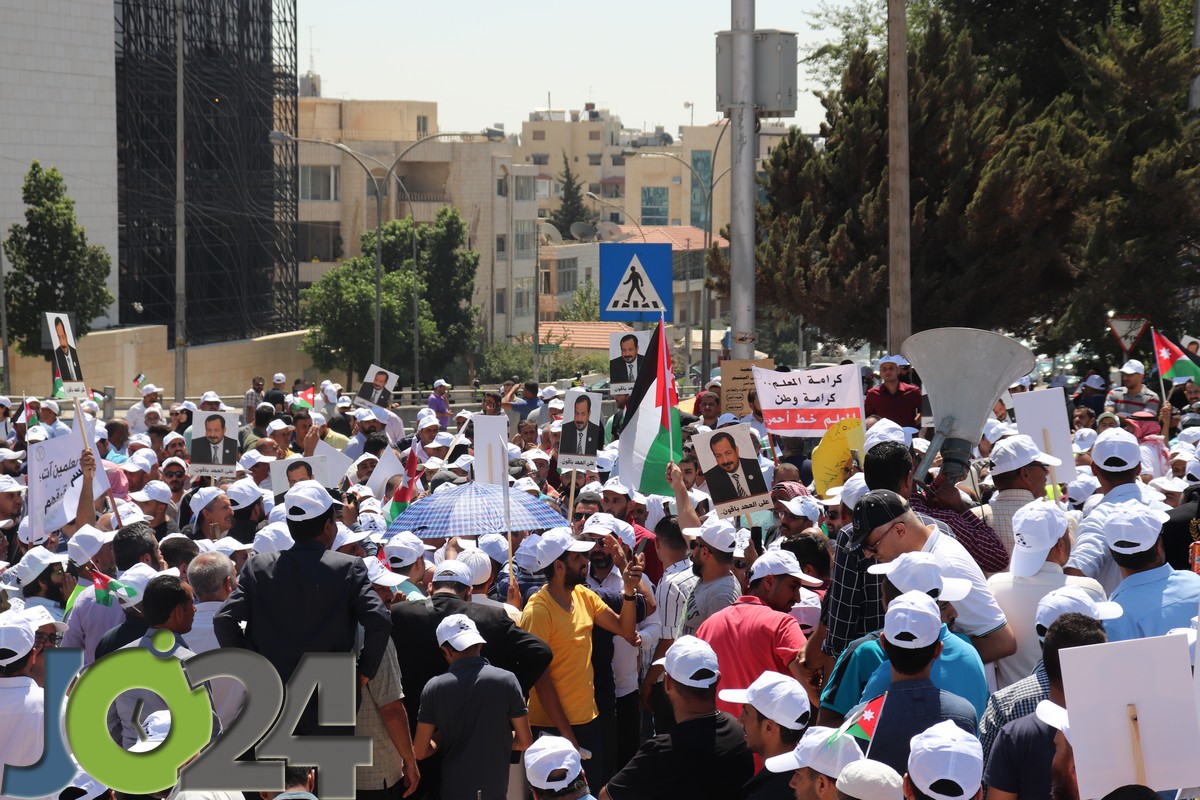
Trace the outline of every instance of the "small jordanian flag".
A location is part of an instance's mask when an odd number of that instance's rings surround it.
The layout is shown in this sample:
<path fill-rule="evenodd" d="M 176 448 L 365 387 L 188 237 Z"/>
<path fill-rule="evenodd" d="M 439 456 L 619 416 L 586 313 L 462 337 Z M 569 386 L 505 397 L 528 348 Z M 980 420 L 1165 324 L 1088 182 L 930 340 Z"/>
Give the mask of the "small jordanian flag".
<path fill-rule="evenodd" d="M 663 325 L 661 321 L 649 340 L 644 368 L 640 370 L 626 407 L 626 419 L 619 441 L 619 459 L 622 483 L 643 493 L 671 496 L 674 491 L 666 481 L 666 467 L 669 462 L 679 462 L 682 457 L 682 441 L 677 392 Z"/>
<path fill-rule="evenodd" d="M 409 451 L 405 464 L 405 472 L 403 480 L 397 487 L 391 502 L 386 510 L 386 517 L 389 523 L 394 519 L 411 504 L 416 492 L 417 478 L 417 457 L 413 446 Z"/>
<path fill-rule="evenodd" d="M 293 407 L 306 408 L 310 409 L 315 408 L 315 401 L 316 387 L 311 387 L 298 393 L 294 396 Z"/>
<path fill-rule="evenodd" d="M 144 382 L 145 377 L 144 373 L 139 372 L 133 379 L 133 385 L 140 390 L 143 380 Z"/>
<path fill-rule="evenodd" d="M 1189 377 L 1200 380 L 1200 357 L 1186 351 L 1170 338 L 1152 329 L 1152 338 L 1158 369 L 1163 379 L 1168 379 Z"/>
<path fill-rule="evenodd" d="M 98 604 L 108 607 L 112 605 L 114 599 L 119 595 L 129 599 L 134 598 L 138 593 L 134 587 L 126 585 L 97 571 L 93 571 L 93 585 Z"/>
<path fill-rule="evenodd" d="M 60 371 L 56 368 L 54 374 L 52 398 L 65 398 L 66 396 L 64 388 L 64 383 L 61 377 Z"/>
<path fill-rule="evenodd" d="M 884 694 L 864 704 L 856 711 L 852 712 L 838 729 L 837 735 L 847 734 L 868 741 L 872 739 L 876 727 L 887 695 L 886 691 Z"/>

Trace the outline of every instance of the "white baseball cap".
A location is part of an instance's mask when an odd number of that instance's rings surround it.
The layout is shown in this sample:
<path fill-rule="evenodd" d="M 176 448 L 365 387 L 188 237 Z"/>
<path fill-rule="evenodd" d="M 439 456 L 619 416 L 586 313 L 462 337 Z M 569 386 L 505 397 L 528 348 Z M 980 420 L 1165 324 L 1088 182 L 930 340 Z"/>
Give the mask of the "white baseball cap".
<path fill-rule="evenodd" d="M 1098 435 L 1091 451 L 1093 464 L 1109 472 L 1120 472 L 1139 466 L 1141 462 L 1141 450 L 1136 438 L 1133 434 L 1120 428 L 1109 428 Z"/>
<path fill-rule="evenodd" d="M 1107 383 L 1104 378 L 1097 374 L 1093 374 L 1088 376 L 1084 383 L 1085 386 L 1097 390 L 1103 390 L 1107 387 Z"/>
<path fill-rule="evenodd" d="M 632 496 L 630 490 L 621 482 L 619 477 L 614 476 L 609 478 L 602 488 L 602 492 L 612 492 L 628 497 Z"/>
<path fill-rule="evenodd" d="M 548 401 L 558 397 L 559 392 L 555 386 L 547 386 L 541 389 L 539 396 L 540 396 L 542 400 Z"/>
<path fill-rule="evenodd" d="M 1035 624 L 1039 638 L 1043 638 L 1050 627 L 1061 615 L 1068 613 L 1079 613 L 1092 619 L 1102 621 L 1119 618 L 1123 615 L 1123 607 L 1113 601 L 1097 601 L 1084 589 L 1080 585 L 1070 584 L 1050 591 L 1038 602 L 1035 619 Z"/>
<path fill-rule="evenodd" d="M 451 582 L 460 584 L 464 586 L 473 586 L 473 574 L 471 569 L 466 563 L 456 559 L 447 559 L 438 564 L 431 580 L 432 583 L 442 583 Z"/>
<path fill-rule="evenodd" d="M 789 551 L 781 550 L 770 550 L 761 555 L 753 564 L 749 576 L 750 583 L 769 576 L 780 576 L 785 575 L 797 578 L 803 583 L 818 586 L 822 584 L 822 580 L 804 573 L 795 555 Z"/>
<path fill-rule="evenodd" d="M 216 487 L 209 486 L 198 489 L 192 496 L 190 502 L 193 523 L 198 522 L 201 511 L 219 497 L 223 493 L 220 489 Z M 121 519 L 125 519 L 124 509 L 121 509 Z"/>
<path fill-rule="evenodd" d="M 1172 476 L 1161 476 L 1150 480 L 1149 486 L 1161 492 L 1168 493 L 1181 493 L 1187 490 L 1190 485 L 1188 481 L 1181 478 L 1176 478 Z"/>
<path fill-rule="evenodd" d="M 524 477 L 519 479 L 512 485 L 512 489 L 516 491 L 531 492 L 536 495 L 540 495 L 541 491 L 536 482 L 531 477 Z"/>
<path fill-rule="evenodd" d="M 10 572 L 21 588 L 30 584 L 47 569 L 56 563 L 65 567 L 69 556 L 53 553 L 40 544 L 29 549 L 21 560 Z"/>
<path fill-rule="evenodd" d="M 433 388 L 449 387 L 452 385 L 443 379 L 436 379 L 433 385 Z"/>
<path fill-rule="evenodd" d="M 334 500 L 326 489 L 318 482 L 314 480 L 305 480 L 297 483 L 290 488 L 285 495 L 284 502 L 286 519 L 299 521 L 317 518 L 323 514 L 335 504 Z"/>
<path fill-rule="evenodd" d="M 1145 367 L 1141 361 L 1133 359 L 1130 359 L 1124 363 L 1120 369 L 1121 374 L 1145 374 Z"/>
<path fill-rule="evenodd" d="M 258 465 L 275 461 L 278 457 L 266 455 L 259 450 L 251 449 L 246 452 L 239 461 L 239 465 L 245 470 L 249 470 Z"/>
<path fill-rule="evenodd" d="M 4 618 L 8 619 L 10 615 L 16 620 L 23 621 L 31 627 L 36 633 L 37 629 L 46 625 L 53 625 L 58 633 L 62 633 L 68 630 L 70 626 L 66 622 L 57 621 L 45 606 L 37 605 L 28 605 L 18 611 L 5 612 Z"/>
<path fill-rule="evenodd" d="M 147 383 L 141 387 L 140 391 L 142 396 L 145 397 L 151 394 L 161 393 L 161 389 L 152 383 Z"/>
<path fill-rule="evenodd" d="M 119 584 L 124 587 L 124 591 L 117 590 L 116 594 L 121 605 L 127 607 L 135 606 L 141 603 L 146 587 L 150 581 L 159 574 L 156 570 L 143 562 L 137 562 L 127 570 L 121 573 L 117 577 Z"/>
<path fill-rule="evenodd" d="M 786 508 L 793 516 L 807 518 L 816 526 L 822 513 L 821 504 L 814 498 L 808 495 L 799 495 L 788 500 L 779 500 L 780 504 Z"/>
<path fill-rule="evenodd" d="M 994 445 L 1004 437 L 1015 432 L 1009 425 L 994 418 L 990 418 L 984 422 L 981 438 Z"/>
<path fill-rule="evenodd" d="M 369 532 L 362 530 L 354 530 L 346 526 L 342 522 L 337 522 L 337 531 L 334 540 L 330 549 L 335 551 L 345 546 L 361 542 L 365 540 L 369 537 Z"/>
<path fill-rule="evenodd" d="M 501 564 L 506 563 L 509 557 L 509 544 L 508 539 L 505 535 L 496 533 L 486 533 L 479 536 L 477 543 L 478 549 L 488 555 L 491 560 Z"/>
<path fill-rule="evenodd" d="M 869 453 L 876 445 L 888 441 L 909 445 L 909 439 L 901 426 L 891 420 L 885 418 L 877 421 L 865 434 L 863 449 L 863 454 Z"/>
<path fill-rule="evenodd" d="M 177 457 L 172 457 L 163 462 L 162 466 L 164 469 L 172 465 L 178 465 L 184 469 L 186 475 L 189 471 L 189 465 L 184 459 Z"/>
<path fill-rule="evenodd" d="M 662 659 L 655 660 L 652 664 L 663 666 L 667 674 L 677 683 L 696 688 L 706 688 L 714 686 L 719 680 L 720 674 L 717 656 L 711 646 L 706 642 L 694 636 L 684 635 L 675 640 Z"/>
<path fill-rule="evenodd" d="M 719 691 L 718 696 L 722 701 L 738 704 L 749 704 L 765 717 L 788 729 L 800 731 L 806 727 L 811 716 L 811 707 L 805 687 L 792 676 L 770 671 L 763 673 L 745 689 L 724 689 Z"/>
<path fill-rule="evenodd" d="M 886 639 L 892 645 L 906 649 L 918 649 L 929 646 L 937 642 L 941 632 L 942 622 L 940 612 L 936 602 L 928 595 L 919 591 L 905 592 L 889 602 L 885 615 L 883 632 Z"/>
<path fill-rule="evenodd" d="M 263 499 L 262 492 L 252 478 L 247 477 L 237 481 L 227 487 L 226 493 L 234 510 L 244 509 Z"/>
<path fill-rule="evenodd" d="M 435 414 L 430 414 L 421 419 L 419 419 L 416 427 L 418 431 L 430 428 L 438 428 L 440 424 Z"/>
<path fill-rule="evenodd" d="M 142 503 L 151 501 L 165 503 L 170 503 L 172 499 L 172 494 L 170 489 L 165 482 L 158 480 L 153 480 L 146 483 L 142 490 L 138 492 L 133 492 L 129 494 L 129 498 L 135 502 Z"/>
<path fill-rule="evenodd" d="M 1082 428 L 1074 432 L 1073 436 L 1072 447 L 1074 453 L 1078 454 L 1090 451 L 1098 435 L 1097 431 L 1091 428 Z"/>
<path fill-rule="evenodd" d="M 536 548 L 541 539 L 541 534 L 529 534 L 522 540 L 513 556 L 513 560 L 519 568 L 528 573 L 538 572 L 536 554 Z M 566 528 L 569 534 L 571 528 Z"/>
<path fill-rule="evenodd" d="M 887 575 L 889 580 L 901 593 L 914 592 L 924 593 L 936 601 L 953 602 L 960 600 L 968 595 L 972 587 L 969 579 L 944 576 L 942 564 L 930 553 L 917 551 L 902 554 L 891 562 L 870 565 L 867 570 L 873 574 Z"/>
<path fill-rule="evenodd" d="M 933 800 L 960 800 L 974 796 L 980 789 L 983 770 L 983 756 L 982 745 L 976 736 L 963 730 L 950 719 L 932 726 L 911 739 L 907 775 L 918 789 Z"/>
<path fill-rule="evenodd" d="M 1050 551 L 1067 532 L 1069 521 L 1066 514 L 1056 503 L 1034 500 L 1017 510 L 1012 519 L 1014 546 L 1009 571 L 1016 577 L 1029 577 L 1035 575 L 1045 562 Z"/>
<path fill-rule="evenodd" d="M 405 581 L 404 576 L 391 571 L 376 557 L 368 557 L 362 559 L 367 570 L 369 580 L 373 584 L 390 588 L 395 588 Z"/>
<path fill-rule="evenodd" d="M 448 645 L 453 649 L 460 652 L 470 647 L 486 643 L 474 622 L 464 614 L 452 614 L 443 619 L 436 627 L 436 637 L 439 646 Z"/>
<path fill-rule="evenodd" d="M 35 632 L 31 625 L 23 619 L 9 617 L 0 621 L 0 666 L 7 666 L 23 658 L 33 649 L 35 642 Z"/>
<path fill-rule="evenodd" d="M 1067 484 L 1067 498 L 1073 504 L 1078 505 L 1083 503 L 1100 488 L 1100 482 L 1090 470 L 1085 473 L 1080 472 L 1075 479 Z"/>
<path fill-rule="evenodd" d="M 793 605 L 789 612 L 797 621 L 802 632 L 808 637 L 818 627 L 821 610 L 821 595 L 801 587 L 799 602 Z"/>
<path fill-rule="evenodd" d="M 111 543 L 115 536 L 117 531 L 101 531 L 91 525 L 85 524 L 77 529 L 68 542 L 67 547 L 69 559 L 78 565 L 84 565 L 93 558 L 105 544 Z"/>
<path fill-rule="evenodd" d="M 543 570 L 567 552 L 588 552 L 594 548 L 594 542 L 575 539 L 569 528 L 563 527 L 549 530 L 543 533 L 533 549 L 531 556 L 532 571 L 539 571 Z"/>
<path fill-rule="evenodd" d="M 1103 533 L 1108 547 L 1115 552 L 1125 554 L 1133 554 L 1146 551 L 1155 546 L 1159 538 L 1162 526 L 1169 518 L 1169 514 L 1154 509 L 1139 501 L 1129 501 L 1108 506 L 1110 510 L 1106 517 Z"/>
<path fill-rule="evenodd" d="M 559 791 L 571 785 L 579 776 L 582 770 L 582 766 L 580 754 L 568 739 L 558 736 L 543 736 L 536 740 L 523 754 L 526 776 L 530 784 L 537 789 L 548 791 Z M 560 769 L 564 771 L 563 776 L 555 779 L 549 777 Z"/>
<path fill-rule="evenodd" d="M 232 558 L 233 554 L 237 552 L 248 551 L 252 549 L 253 545 L 248 543 L 244 543 L 234 537 L 226 535 L 214 541 L 213 546 L 214 550 Z"/>
<path fill-rule="evenodd" d="M 836 729 L 820 726 L 814 726 L 807 729 L 793 751 L 765 759 L 764 765 L 769 772 L 778 773 L 791 772 L 804 766 L 832 779 L 836 779 L 847 765 L 864 757 L 855 739 L 848 735 L 839 735 Z"/>
<path fill-rule="evenodd" d="M 23 451 L 16 451 L 5 448 L 0 448 L 0 461 L 16 460 L 20 461 L 26 459 L 26 453 Z"/>
<path fill-rule="evenodd" d="M 164 710 L 154 712 L 148 715 L 142 724 L 144 738 L 139 737 L 127 750 L 131 752 L 146 752 L 155 749 L 165 741 L 171 729 L 171 716 L 170 711 Z"/>
<path fill-rule="evenodd" d="M 712 518 L 704 521 L 700 529 L 699 539 L 705 545 L 713 549 L 726 553 L 733 553 L 736 545 L 737 531 L 733 524 L 725 520 Z"/>
<path fill-rule="evenodd" d="M 477 547 L 463 550 L 455 558 L 465 564 L 471 572 L 471 586 L 478 586 L 484 584 L 491 578 L 493 560 L 485 553 Z"/>
<path fill-rule="evenodd" d="M 408 531 L 401 531 L 392 536 L 384 545 L 384 553 L 393 567 L 403 568 L 409 566 L 424 556 L 428 549 L 422 540 Z"/>
<path fill-rule="evenodd" d="M 150 449 L 144 449 L 138 451 L 133 454 L 124 462 L 120 464 L 120 467 L 127 472 L 142 472 L 150 475 L 158 462 L 156 454 Z"/>
<path fill-rule="evenodd" d="M 996 444 L 991 454 L 991 461 L 993 465 L 992 474 L 1002 474 L 1014 471 L 1036 462 L 1048 466 L 1058 466 L 1062 464 L 1061 460 L 1043 452 L 1036 446 L 1031 437 L 1024 435 L 1016 435 L 1002 439 Z"/>
<path fill-rule="evenodd" d="M 252 546 L 255 553 L 272 553 L 281 552 L 289 549 L 294 545 L 294 541 L 287 527 L 286 522 L 278 521 L 272 522 L 258 530 L 255 535 Z"/>
<path fill-rule="evenodd" d="M 36 531 L 32 530 L 31 517 L 27 516 L 20 521 L 18 528 L 18 540 L 26 544 L 40 544 L 48 540 L 50 532 L 41 527 Z"/>
<path fill-rule="evenodd" d="M 840 497 L 841 503 L 849 509 L 853 511 L 858 502 L 869 490 L 865 482 L 865 476 L 861 473 L 855 473 L 844 483 Z"/>
<path fill-rule="evenodd" d="M 1200 460 L 1193 455 L 1187 462 L 1185 466 L 1185 479 L 1190 484 L 1200 482 Z"/>
<path fill-rule="evenodd" d="M 855 800 L 903 800 L 903 778 L 893 768 L 882 762 L 864 758 L 846 765 L 838 777 L 835 785 L 839 793 Z"/>

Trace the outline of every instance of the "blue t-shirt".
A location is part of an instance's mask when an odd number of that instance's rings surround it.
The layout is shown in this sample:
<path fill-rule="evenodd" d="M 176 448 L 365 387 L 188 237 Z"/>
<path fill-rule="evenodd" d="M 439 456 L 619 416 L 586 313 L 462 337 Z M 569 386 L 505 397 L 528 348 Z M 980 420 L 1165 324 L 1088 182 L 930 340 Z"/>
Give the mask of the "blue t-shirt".
<path fill-rule="evenodd" d="M 966 699 L 974 707 L 977 717 L 982 718 L 989 694 L 983 663 L 974 646 L 958 635 L 953 635 L 944 623 L 939 637 L 943 645 L 943 651 L 934 663 L 930 678 L 937 687 Z M 884 655 L 883 663 L 878 666 L 868 680 L 860 696 L 860 701 L 875 698 L 887 691 L 891 681 L 891 668 Z M 875 647 L 880 648 L 876 641 Z"/>

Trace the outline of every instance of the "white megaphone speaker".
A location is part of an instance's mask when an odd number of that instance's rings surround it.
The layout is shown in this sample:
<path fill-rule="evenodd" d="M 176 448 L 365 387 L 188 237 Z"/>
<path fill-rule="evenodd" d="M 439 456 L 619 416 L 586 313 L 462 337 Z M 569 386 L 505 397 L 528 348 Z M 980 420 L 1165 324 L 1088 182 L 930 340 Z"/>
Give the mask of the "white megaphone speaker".
<path fill-rule="evenodd" d="M 916 369 L 929 396 L 934 423 L 934 438 L 915 475 L 916 481 L 923 481 L 938 452 L 942 454 L 941 474 L 951 483 L 958 481 L 967 471 L 973 449 L 980 440 L 985 422 L 992 415 L 994 405 L 1003 392 L 1021 377 L 1030 373 L 1035 365 L 1035 354 L 1016 340 L 993 332 L 968 328 L 951 327 L 927 330 L 912 335 L 902 344 L 901 353 Z"/>

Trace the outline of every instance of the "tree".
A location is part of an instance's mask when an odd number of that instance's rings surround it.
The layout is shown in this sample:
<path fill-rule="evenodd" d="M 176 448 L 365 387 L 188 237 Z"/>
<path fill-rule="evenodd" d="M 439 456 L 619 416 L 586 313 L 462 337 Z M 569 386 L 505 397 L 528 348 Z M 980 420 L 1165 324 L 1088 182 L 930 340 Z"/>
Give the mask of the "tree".
<path fill-rule="evenodd" d="M 482 356 L 482 363 L 477 373 L 481 381 L 500 382 L 515 376 L 531 379 L 533 373 L 532 336 L 522 335 L 512 342 L 496 342 L 485 347 Z M 544 354 L 542 358 L 542 376 L 550 381 L 573 377 L 576 373 L 585 374 L 602 371 L 607 375 L 608 361 L 607 355 L 584 355 L 576 352 L 574 346 L 567 343 L 565 337 L 554 339 L 548 336 L 543 343 L 559 345 L 559 349 Z"/>
<path fill-rule="evenodd" d="M 104 284 L 111 269 L 111 258 L 102 246 L 88 244 L 85 231 L 76 221 L 73 200 L 67 195 L 65 182 L 56 168 L 45 169 L 35 160 L 26 176 L 21 193 L 26 207 L 25 224 L 13 223 L 2 246 L 13 270 L 5 278 L 10 329 L 22 355 L 52 357 L 51 351 L 42 351 L 40 334 L 45 312 L 56 311 L 75 313 L 74 334 L 79 337 L 91 331 L 91 321 L 105 314 L 114 299 Z"/>
<path fill-rule="evenodd" d="M 467 229 L 465 221 L 457 209 L 448 206 L 439 211 L 433 223 L 417 226 L 417 254 L 421 283 L 420 294 L 423 306 L 429 309 L 429 319 L 436 321 L 438 337 L 427 338 L 422 330 L 420 345 L 421 372 L 427 376 L 438 375 L 474 341 L 478 310 L 470 305 L 479 264 L 479 254 L 467 248 Z M 399 272 L 412 275 L 413 223 L 411 217 L 386 222 L 383 227 L 382 248 L 384 271 L 388 274 Z M 362 235 L 362 253 L 373 253 L 375 248 L 375 230 L 370 230 Z M 406 297 L 411 312 L 412 295 L 410 288 Z M 411 340 L 407 358 L 400 366 L 411 360 Z"/>
<path fill-rule="evenodd" d="M 597 217 L 584 203 L 582 185 L 570 168 L 567 155 L 563 152 L 563 172 L 558 176 L 562 186 L 561 203 L 558 209 L 551 214 L 548 220 L 565 238 L 575 239 L 570 232 L 571 225 L 576 222 L 592 222 Z"/>
<path fill-rule="evenodd" d="M 577 287 L 570 300 L 559 309 L 558 316 L 559 321 L 579 321 L 586 322 L 599 320 L 599 294 L 598 289 L 590 279 Z"/>

